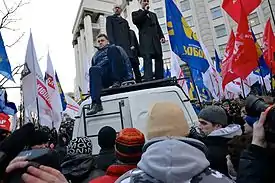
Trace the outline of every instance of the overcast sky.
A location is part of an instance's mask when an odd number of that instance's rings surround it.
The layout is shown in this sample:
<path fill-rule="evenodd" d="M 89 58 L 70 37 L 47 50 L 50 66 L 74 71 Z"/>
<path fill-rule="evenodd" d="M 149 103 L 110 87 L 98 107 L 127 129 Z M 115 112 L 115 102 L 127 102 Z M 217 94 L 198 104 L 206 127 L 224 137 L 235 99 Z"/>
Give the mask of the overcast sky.
<path fill-rule="evenodd" d="M 56 69 L 64 92 L 73 92 L 74 86 L 75 69 L 74 56 L 74 51 L 72 45 L 72 28 L 80 2 L 80 0 L 31 0 L 29 4 L 23 7 L 17 12 L 16 17 L 23 19 L 15 23 L 11 27 L 21 29 L 15 32 L 4 30 L 1 31 L 5 44 L 11 44 L 22 32 L 26 32 L 25 36 L 21 40 L 21 41 L 11 48 L 6 48 L 12 68 L 25 62 L 25 56 L 28 38 L 31 30 L 33 35 L 37 56 L 37 58 L 43 57 L 39 63 L 43 73 L 46 69 L 46 55 L 49 49 L 51 58 L 52 58 L 54 69 Z M 8 99 L 14 102 L 18 105 L 20 101 L 20 89 L 8 89 Z M 20 86 L 19 74 L 16 78 L 16 84 L 9 82 L 3 86 Z M 14 2 L 19 2 L 19 0 L 6 0 L 9 6 L 12 6 Z M 2 0 L 0 0 L 0 10 L 5 10 Z"/>

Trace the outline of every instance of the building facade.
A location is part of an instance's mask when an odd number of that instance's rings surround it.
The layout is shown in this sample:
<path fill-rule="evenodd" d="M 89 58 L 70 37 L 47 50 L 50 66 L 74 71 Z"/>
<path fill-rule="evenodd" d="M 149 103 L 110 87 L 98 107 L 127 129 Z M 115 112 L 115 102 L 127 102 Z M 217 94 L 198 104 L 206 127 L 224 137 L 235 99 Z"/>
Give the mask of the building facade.
<path fill-rule="evenodd" d="M 99 33 L 106 33 L 106 17 L 112 14 L 113 5 L 118 3 L 122 4 L 123 10 L 122 16 L 128 20 L 131 29 L 135 31 L 138 37 L 138 31 L 136 27 L 132 22 L 131 13 L 139 9 L 140 7 L 139 0 L 133 0 L 129 2 L 125 0 L 82 0 L 78 12 L 73 29 L 73 45 L 75 52 L 76 78 L 75 79 L 75 93 L 79 93 L 79 89 L 80 87 L 84 94 L 88 92 L 88 70 L 90 67 L 90 61 L 95 51 L 96 37 Z M 213 56 L 216 49 L 218 53 L 222 58 L 231 30 L 236 31 L 237 25 L 226 13 L 221 7 L 222 0 L 175 0 L 180 10 L 193 31 L 197 33 L 199 40 L 203 42 L 207 48 L 211 56 Z M 249 15 L 249 22 L 260 44 L 262 45 L 262 38 L 265 24 L 268 18 L 271 18 L 271 12 L 268 4 L 268 0 L 263 0 L 262 5 Z M 150 0 L 150 10 L 156 13 L 158 17 L 160 25 L 167 40 L 169 39 L 166 24 L 166 19 L 165 0 Z M 164 64 L 164 67 L 170 68 L 170 48 L 169 41 L 165 42 L 167 43 L 162 44 Z M 275 14 L 275 1 L 271 0 L 270 2 Z M 79 95 L 76 96 L 78 99 Z"/>

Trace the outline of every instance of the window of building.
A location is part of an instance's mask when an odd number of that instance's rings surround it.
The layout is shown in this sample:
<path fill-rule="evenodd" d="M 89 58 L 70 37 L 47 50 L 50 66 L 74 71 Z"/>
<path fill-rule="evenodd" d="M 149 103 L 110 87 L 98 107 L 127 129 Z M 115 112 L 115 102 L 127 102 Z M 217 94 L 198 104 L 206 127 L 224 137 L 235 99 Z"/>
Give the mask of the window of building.
<path fill-rule="evenodd" d="M 158 18 L 163 18 L 164 16 L 164 12 L 162 7 L 160 8 L 154 9 L 154 11 L 156 14 Z"/>
<path fill-rule="evenodd" d="M 221 54 L 223 58 L 226 48 L 226 44 L 221 44 L 223 45 L 219 45 L 220 56 Z"/>
<path fill-rule="evenodd" d="M 259 18 L 257 12 L 250 14 L 249 17 L 249 22 L 251 27 L 252 27 L 256 26 L 260 24 Z"/>
<path fill-rule="evenodd" d="M 170 51 L 170 47 L 169 42 L 164 42 L 166 43 L 162 44 L 162 50 L 163 52 Z"/>
<path fill-rule="evenodd" d="M 259 45 L 262 46 L 263 46 L 263 33 L 261 32 L 257 34 L 255 34 L 255 36 Z"/>
<path fill-rule="evenodd" d="M 164 23 L 165 24 L 160 24 L 160 26 L 162 30 L 163 34 L 167 34 L 168 33 L 166 24 Z"/>
<path fill-rule="evenodd" d="M 190 10 L 191 8 L 189 0 L 184 0 L 180 2 L 180 7 L 182 12 L 184 12 Z"/>
<path fill-rule="evenodd" d="M 186 21 L 190 27 L 193 27 L 194 25 L 193 17 L 191 16 L 189 16 L 185 18 Z"/>
<path fill-rule="evenodd" d="M 161 1 L 163 0 L 152 0 L 153 3 L 156 3 Z"/>
<path fill-rule="evenodd" d="M 222 13 L 221 7 L 219 6 L 214 8 L 213 8 L 210 10 L 212 15 L 213 20 L 219 18 L 223 16 Z"/>
<path fill-rule="evenodd" d="M 219 38 L 222 37 L 227 36 L 226 28 L 224 24 L 221 25 L 213 27 L 215 28 L 216 35 L 218 39 Z"/>

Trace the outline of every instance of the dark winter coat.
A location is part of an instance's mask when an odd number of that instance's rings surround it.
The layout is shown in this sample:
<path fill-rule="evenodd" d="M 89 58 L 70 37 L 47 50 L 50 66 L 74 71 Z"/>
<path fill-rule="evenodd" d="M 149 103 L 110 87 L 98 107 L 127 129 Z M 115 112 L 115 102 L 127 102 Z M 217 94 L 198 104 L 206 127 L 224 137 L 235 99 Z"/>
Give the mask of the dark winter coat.
<path fill-rule="evenodd" d="M 101 149 L 101 150 L 98 156 L 96 158 L 95 156 L 96 163 L 99 169 L 104 170 L 102 171 L 107 171 L 108 167 L 111 165 L 115 164 L 117 160 L 115 153 L 115 150 L 113 149 Z"/>
<path fill-rule="evenodd" d="M 135 32 L 132 30 L 131 29 L 129 33 L 130 35 L 130 46 L 135 48 L 133 49 L 131 49 L 132 53 L 135 57 L 140 57 L 140 52 L 139 45 Z"/>
<path fill-rule="evenodd" d="M 61 166 L 62 170 L 62 174 L 69 180 L 73 183 L 87 183 L 91 180 L 104 175 L 105 173 L 104 171 L 97 169 L 94 158 L 92 155 L 87 155 L 83 155 L 67 156 Z"/>
<path fill-rule="evenodd" d="M 275 182 L 274 169 L 274 158 L 271 158 L 270 153 L 268 150 L 258 146 L 254 145 L 250 145 L 247 150 L 244 151 L 241 156 L 239 165 L 239 169 L 237 179 L 237 183 L 273 183 Z M 272 156 L 274 157 L 274 152 Z"/>
<path fill-rule="evenodd" d="M 228 142 L 234 137 L 242 134 L 241 126 L 239 125 L 228 125 L 227 127 L 213 131 L 209 136 L 202 140 L 208 149 L 207 159 L 209 160 L 211 168 L 216 170 L 228 176 L 228 172 L 226 156 L 228 155 Z"/>
<path fill-rule="evenodd" d="M 190 183 L 234 183 L 234 182 L 219 172 L 211 169 L 209 167 L 210 164 L 205 155 L 207 149 L 204 144 L 199 141 L 192 139 L 184 138 L 180 138 L 176 139 L 164 137 L 165 138 L 153 139 L 148 142 L 144 147 L 145 152 L 143 154 L 141 160 L 137 165 L 138 169 L 132 170 L 128 172 L 119 178 L 115 183 Z"/>
<path fill-rule="evenodd" d="M 130 58 L 133 57 L 133 56 L 130 49 L 130 37 L 129 32 L 130 28 L 128 23 L 127 20 L 126 20 L 120 16 L 114 15 L 110 16 L 108 16 L 106 20 L 106 29 L 109 41 L 112 44 L 114 44 L 122 47 Z"/>
<path fill-rule="evenodd" d="M 148 55 L 148 54 L 157 55 L 162 55 L 162 49 L 160 41 L 161 38 L 164 38 L 164 36 L 158 21 L 158 19 L 155 13 L 145 10 L 141 10 L 140 8 L 140 10 L 133 12 L 132 13 L 132 20 L 133 22 L 137 27 L 139 31 L 139 36 L 140 50 L 141 56 Z"/>
<path fill-rule="evenodd" d="M 107 170 L 106 175 L 101 177 L 99 177 L 89 182 L 90 183 L 113 183 L 121 176 L 125 173 L 131 170 L 136 168 L 136 165 L 111 165 Z"/>

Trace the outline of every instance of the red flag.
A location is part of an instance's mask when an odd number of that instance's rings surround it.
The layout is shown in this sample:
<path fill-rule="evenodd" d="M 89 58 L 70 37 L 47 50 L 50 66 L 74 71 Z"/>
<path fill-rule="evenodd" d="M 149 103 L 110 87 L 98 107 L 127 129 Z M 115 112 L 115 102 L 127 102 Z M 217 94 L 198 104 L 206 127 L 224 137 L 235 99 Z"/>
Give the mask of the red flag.
<path fill-rule="evenodd" d="M 242 8 L 243 6 L 243 10 L 246 16 L 247 16 L 253 11 L 261 4 L 261 0 L 224 0 L 222 6 L 223 9 L 228 13 L 230 17 L 238 23 L 240 22 L 240 20 Z"/>
<path fill-rule="evenodd" d="M 225 54 L 225 58 L 223 59 L 221 68 L 222 72 L 222 79 L 223 77 L 222 85 L 223 89 L 224 89 L 226 85 L 237 78 L 239 77 L 233 72 L 232 67 L 232 62 L 234 57 L 233 55 L 235 43 L 235 36 L 233 31 L 232 31 L 228 42 L 226 48 Z"/>
<path fill-rule="evenodd" d="M 266 25 L 264 35 L 264 58 L 266 62 L 266 63 L 270 69 L 271 69 L 273 74 L 275 74 L 275 60 L 274 56 L 275 52 L 275 36 L 274 36 L 272 28 L 270 19 L 269 19 Z"/>
<path fill-rule="evenodd" d="M 232 64 L 232 68 L 234 73 L 240 77 L 242 79 L 246 79 L 246 78 L 254 69 L 258 67 L 258 56 L 256 47 L 252 33 L 250 29 L 249 28 L 247 17 L 244 13 L 241 13 L 241 17 L 240 22 L 238 25 L 236 36 L 234 52 L 234 58 Z"/>

